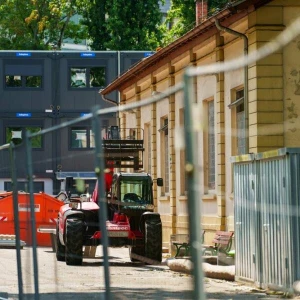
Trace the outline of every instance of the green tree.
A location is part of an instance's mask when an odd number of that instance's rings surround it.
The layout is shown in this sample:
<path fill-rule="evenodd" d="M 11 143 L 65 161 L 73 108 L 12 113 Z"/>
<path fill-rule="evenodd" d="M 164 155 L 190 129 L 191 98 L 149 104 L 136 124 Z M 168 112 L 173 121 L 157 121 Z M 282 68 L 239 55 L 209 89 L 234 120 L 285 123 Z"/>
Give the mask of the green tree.
<path fill-rule="evenodd" d="M 90 43 L 90 47 L 94 50 L 102 51 L 100 50 L 106 50 L 106 46 L 105 44 L 110 38 L 109 32 L 106 28 L 107 24 L 106 23 L 106 17 L 110 4 L 111 0 L 94 0 L 89 9 L 83 12 L 83 19 L 82 23 L 87 26 L 87 30 L 89 35 Z"/>
<path fill-rule="evenodd" d="M 233 0 L 210 0 L 208 1 L 209 9 L 209 13 L 212 14 L 219 10 L 223 8 L 229 3 L 235 1 Z"/>
<path fill-rule="evenodd" d="M 74 39 L 75 43 L 79 39 L 85 38 L 87 34 L 83 26 L 72 21 L 72 17 L 78 14 L 80 15 L 83 11 L 87 9 L 90 2 L 89 0 L 30 0 L 0 0 L 0 49 L 7 50 L 11 49 L 22 50 L 46 50 L 54 47 L 60 50 L 64 39 L 69 38 Z"/>
<path fill-rule="evenodd" d="M 88 28 L 89 36 L 92 42 L 90 47 L 95 50 L 155 50 L 161 44 L 162 34 L 160 26 L 162 19 L 162 15 L 160 11 L 159 3 L 165 0 L 136 0 L 132 1 L 124 0 L 95 0 L 88 10 L 84 15 L 84 23 Z"/>
<path fill-rule="evenodd" d="M 171 24 L 173 25 L 170 30 L 167 30 L 162 27 L 162 30 L 164 30 L 164 34 L 163 45 L 166 45 L 175 40 L 189 31 L 195 26 L 196 22 L 196 7 L 195 0 L 172 0 L 172 5 L 167 17 L 166 24 Z M 218 10 L 223 8 L 231 0 L 208 0 L 208 15 L 215 14 Z"/>

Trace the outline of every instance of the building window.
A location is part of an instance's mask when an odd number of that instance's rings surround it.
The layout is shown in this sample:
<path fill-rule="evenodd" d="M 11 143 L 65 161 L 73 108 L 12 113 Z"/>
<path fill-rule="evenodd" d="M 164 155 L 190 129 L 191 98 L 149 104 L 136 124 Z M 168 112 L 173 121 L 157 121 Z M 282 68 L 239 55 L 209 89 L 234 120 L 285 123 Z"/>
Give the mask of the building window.
<path fill-rule="evenodd" d="M 136 129 L 132 128 L 130 128 L 129 131 L 129 139 L 133 140 L 137 139 L 136 133 Z"/>
<path fill-rule="evenodd" d="M 246 152 L 246 146 L 245 127 L 245 120 L 244 105 L 244 101 L 240 101 L 242 102 L 236 106 L 236 110 L 237 128 L 237 148 L 238 154 L 245 154 Z M 237 99 L 244 99 L 244 90 L 240 90 L 242 91 L 237 91 Z"/>
<path fill-rule="evenodd" d="M 28 62 L 20 61 L 19 64 L 8 62 L 4 62 L 5 84 L 5 88 L 34 88 L 32 89 L 42 88 L 43 63 L 41 61 L 37 61 L 28 65 Z"/>
<path fill-rule="evenodd" d="M 206 113 L 202 115 L 205 117 L 204 124 L 206 124 L 205 129 L 203 133 L 203 141 L 204 163 L 204 181 L 205 193 L 213 193 L 216 187 L 216 159 L 215 161 L 216 152 L 215 145 L 216 147 L 215 136 L 215 114 L 214 99 L 209 99 L 203 102 L 203 108 Z"/>
<path fill-rule="evenodd" d="M 206 181 L 208 190 L 215 190 L 215 178 L 216 174 L 215 169 L 216 169 L 215 164 L 215 116 L 214 101 L 213 100 L 207 102 L 207 117 L 208 115 L 207 123 L 207 136 L 206 143 L 207 147 L 206 151 L 207 155 L 206 154 L 207 160 L 207 172 Z"/>
<path fill-rule="evenodd" d="M 104 67 L 71 67 L 70 70 L 70 82 L 71 88 L 102 88 L 106 86 L 106 68 Z"/>
<path fill-rule="evenodd" d="M 41 88 L 42 86 L 42 77 L 40 76 L 29 76 L 11 75 L 6 75 L 6 87 L 9 88 L 23 87 L 30 88 Z"/>
<path fill-rule="evenodd" d="M 33 192 L 35 193 L 44 192 L 44 182 L 40 181 L 36 181 L 34 182 L 33 183 Z M 22 181 L 18 181 L 17 184 L 17 191 L 24 191 L 29 192 L 28 182 Z M 5 191 L 12 191 L 12 182 L 6 181 L 4 183 L 4 187 Z"/>
<path fill-rule="evenodd" d="M 108 129 L 108 139 L 112 139 L 117 140 L 121 139 L 120 135 L 120 131 L 118 126 L 110 126 Z"/>
<path fill-rule="evenodd" d="M 71 128 L 71 148 L 74 149 L 85 149 L 94 148 L 95 146 L 94 134 L 92 130 L 90 128 L 84 127 L 77 127 L 75 128 Z"/>
<path fill-rule="evenodd" d="M 186 153 L 184 149 L 180 149 L 180 193 L 181 195 L 185 195 L 187 192 L 187 176 L 185 168 L 186 162 Z M 179 114 L 179 124 L 182 129 L 182 133 L 184 130 L 184 109 L 180 109 Z"/>
<path fill-rule="evenodd" d="M 6 75 L 6 87 L 22 87 L 22 77 L 17 75 Z"/>
<path fill-rule="evenodd" d="M 145 157 L 144 155 L 145 161 L 145 170 L 149 173 L 151 173 L 151 133 L 150 124 L 145 124 Z"/>
<path fill-rule="evenodd" d="M 42 80 L 41 76 L 25 76 L 25 86 L 27 87 L 38 88 L 42 87 Z"/>
<path fill-rule="evenodd" d="M 25 136 L 25 132 L 28 131 L 31 133 L 35 133 L 39 132 L 43 128 L 39 127 L 6 127 L 6 143 L 8 143 L 12 142 L 16 145 L 17 145 L 21 144 Z M 31 137 L 32 147 L 34 149 L 38 149 L 42 148 L 42 137 L 43 136 L 39 135 L 32 138 Z"/>
<path fill-rule="evenodd" d="M 86 68 L 71 68 L 71 87 L 74 88 L 86 88 L 87 86 L 87 72 Z"/>
<path fill-rule="evenodd" d="M 247 153 L 246 146 L 246 137 L 245 123 L 244 100 L 244 90 L 242 89 L 240 90 L 235 90 L 233 94 L 233 102 L 228 107 L 232 109 L 232 113 L 233 141 L 233 155 L 240 155 L 245 154 Z"/>
<path fill-rule="evenodd" d="M 170 170 L 169 161 L 169 155 L 168 136 L 168 119 L 163 117 L 162 122 L 162 126 L 159 130 L 161 133 L 161 154 L 162 164 L 161 162 L 162 170 L 162 176 L 164 179 L 164 186 L 163 190 L 164 194 L 169 193 L 169 168 Z"/>

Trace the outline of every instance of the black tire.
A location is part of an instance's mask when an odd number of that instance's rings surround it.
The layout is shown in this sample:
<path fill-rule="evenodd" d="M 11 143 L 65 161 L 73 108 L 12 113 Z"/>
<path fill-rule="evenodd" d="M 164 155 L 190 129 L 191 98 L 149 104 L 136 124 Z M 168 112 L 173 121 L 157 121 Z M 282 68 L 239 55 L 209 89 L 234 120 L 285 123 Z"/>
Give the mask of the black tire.
<path fill-rule="evenodd" d="M 145 254 L 145 250 L 144 247 L 143 247 L 131 246 L 133 247 L 129 247 L 129 255 L 131 262 L 139 262 L 139 260 L 132 257 L 132 253 L 142 256 L 146 255 Z"/>
<path fill-rule="evenodd" d="M 56 229 L 56 255 L 57 261 L 65 261 L 65 246 L 61 244 L 59 237 L 59 233 L 58 224 L 57 222 Z"/>
<path fill-rule="evenodd" d="M 145 255 L 147 258 L 161 262 L 162 260 L 162 226 L 161 222 L 151 222 L 147 220 L 145 224 Z"/>
<path fill-rule="evenodd" d="M 83 224 L 82 220 L 78 219 L 67 219 L 66 224 L 66 247 L 65 256 L 66 264 L 69 265 L 82 265 L 83 255 L 82 246 L 83 248 Z"/>

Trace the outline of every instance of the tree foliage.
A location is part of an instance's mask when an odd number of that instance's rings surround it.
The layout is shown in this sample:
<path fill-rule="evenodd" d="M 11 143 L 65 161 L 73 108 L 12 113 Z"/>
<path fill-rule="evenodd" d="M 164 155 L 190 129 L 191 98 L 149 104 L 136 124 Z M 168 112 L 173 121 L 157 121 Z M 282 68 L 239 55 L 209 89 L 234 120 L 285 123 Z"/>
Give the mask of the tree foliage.
<path fill-rule="evenodd" d="M 141 0 L 137 1 L 119 0 L 95 0 L 84 15 L 84 22 L 87 26 L 91 42 L 91 48 L 95 50 L 155 50 L 162 38 L 162 32 L 160 26 L 162 19 L 162 15 L 158 4 L 164 0 Z"/>
<path fill-rule="evenodd" d="M 106 45 L 104 44 L 108 41 L 110 37 L 109 33 L 106 28 L 106 14 L 109 7 L 110 0 L 94 0 L 89 9 L 83 12 L 83 19 L 82 23 L 87 26 L 87 29 L 91 43 L 90 45 L 92 49 L 97 50 L 106 50 Z"/>
<path fill-rule="evenodd" d="M 168 17 L 165 24 L 170 24 L 174 23 L 170 30 L 165 31 L 163 45 L 166 45 L 175 40 L 186 33 L 194 27 L 196 23 L 196 7 L 195 0 L 172 0 L 171 8 L 168 14 Z M 210 15 L 216 12 L 220 9 L 224 7 L 231 0 L 208 0 L 208 14 Z"/>
<path fill-rule="evenodd" d="M 88 37 L 91 41 L 91 49 L 96 50 L 155 50 L 160 46 L 165 46 L 190 30 L 195 26 L 195 0 L 173 0 L 166 22 L 162 24 L 162 14 L 160 10 L 160 4 L 164 4 L 165 0 L 37 0 L 0 0 L 0 50 L 38 50 L 61 49 L 64 40 L 71 39 L 76 43 Z M 218 8 L 222 8 L 229 0 L 208 0 L 210 12 L 216 12 Z M 83 22 L 74 22 L 74 16 L 83 16 Z"/>
<path fill-rule="evenodd" d="M 4 0 L 0 0 L 0 49 L 33 50 L 46 50 L 54 47 L 60 49 L 64 39 L 69 38 L 76 40 L 86 37 L 85 27 L 72 21 L 72 17 L 87 9 L 90 2 L 89 0 Z"/>
<path fill-rule="evenodd" d="M 233 0 L 208 0 L 209 10 L 211 14 L 212 14 L 219 10 L 223 8 L 229 3 L 235 1 Z"/>

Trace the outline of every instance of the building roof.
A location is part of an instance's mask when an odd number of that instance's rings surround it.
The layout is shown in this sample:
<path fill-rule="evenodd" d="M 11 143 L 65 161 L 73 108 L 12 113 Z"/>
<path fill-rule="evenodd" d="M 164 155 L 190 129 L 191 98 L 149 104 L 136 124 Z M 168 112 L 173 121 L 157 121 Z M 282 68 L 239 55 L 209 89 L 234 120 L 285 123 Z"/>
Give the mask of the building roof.
<path fill-rule="evenodd" d="M 230 25 L 246 16 L 251 12 L 264 5 L 272 1 L 273 0 L 240 0 L 242 1 L 237 1 L 227 6 L 227 7 L 198 25 L 181 37 L 167 46 L 161 49 L 152 55 L 142 60 L 117 78 L 104 89 L 100 91 L 102 95 L 106 95 L 116 90 L 121 91 L 136 82 L 136 77 L 141 78 L 146 76 L 171 60 L 177 57 L 182 53 L 188 50 L 192 46 L 197 45 L 218 32 L 218 30 L 215 25 L 215 19 L 217 19 L 221 22 L 223 26 L 229 27 Z"/>

